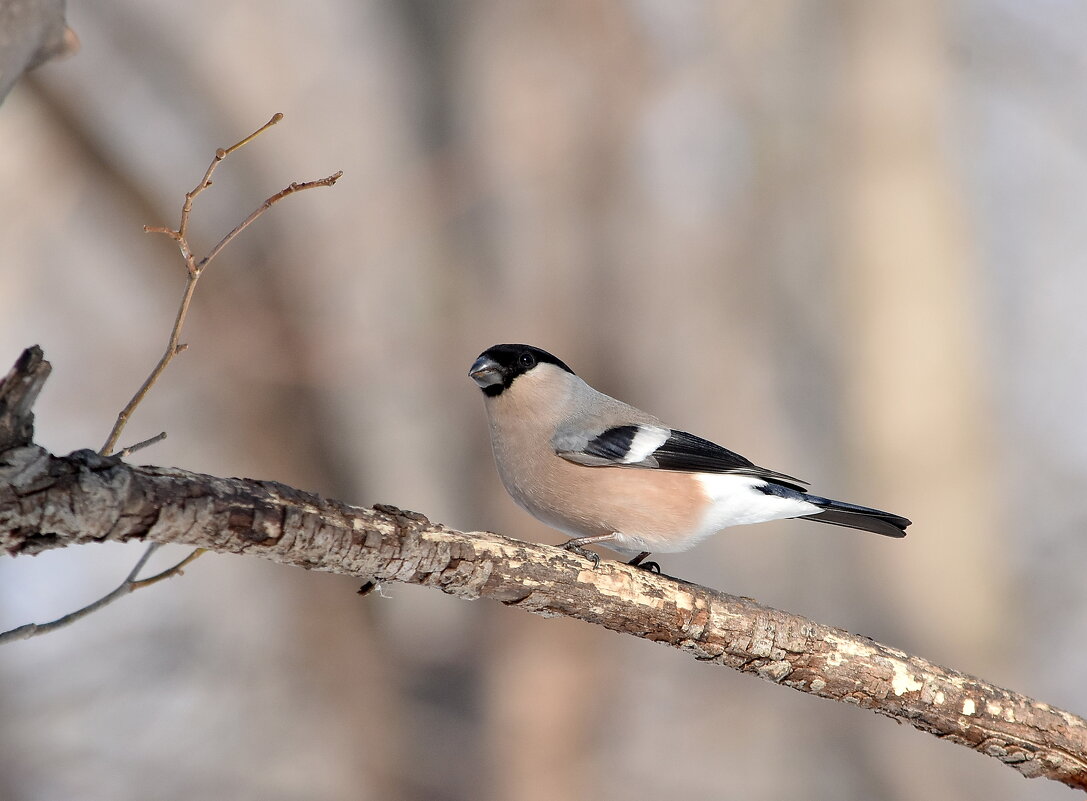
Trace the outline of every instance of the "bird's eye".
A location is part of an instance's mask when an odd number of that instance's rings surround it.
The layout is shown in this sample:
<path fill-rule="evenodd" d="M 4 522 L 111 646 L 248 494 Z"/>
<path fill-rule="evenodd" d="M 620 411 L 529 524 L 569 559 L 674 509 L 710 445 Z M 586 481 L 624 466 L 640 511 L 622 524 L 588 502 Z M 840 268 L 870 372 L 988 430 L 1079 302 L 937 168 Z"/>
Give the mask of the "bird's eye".
<path fill-rule="evenodd" d="M 519 363 L 522 368 L 531 368 L 536 364 L 536 360 L 533 354 L 529 352 L 523 352 L 519 358 Z"/>

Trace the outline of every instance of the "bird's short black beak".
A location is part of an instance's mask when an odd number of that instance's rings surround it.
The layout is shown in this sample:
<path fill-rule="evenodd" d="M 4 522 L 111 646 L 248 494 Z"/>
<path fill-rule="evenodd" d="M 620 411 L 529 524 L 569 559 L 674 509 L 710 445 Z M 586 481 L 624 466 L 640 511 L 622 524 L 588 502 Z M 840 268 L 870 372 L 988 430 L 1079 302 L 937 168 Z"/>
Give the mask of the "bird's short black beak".
<path fill-rule="evenodd" d="M 502 378 L 500 366 L 495 360 L 485 356 L 480 356 L 473 364 L 469 370 L 468 374 L 481 388 L 485 388 L 501 382 Z"/>

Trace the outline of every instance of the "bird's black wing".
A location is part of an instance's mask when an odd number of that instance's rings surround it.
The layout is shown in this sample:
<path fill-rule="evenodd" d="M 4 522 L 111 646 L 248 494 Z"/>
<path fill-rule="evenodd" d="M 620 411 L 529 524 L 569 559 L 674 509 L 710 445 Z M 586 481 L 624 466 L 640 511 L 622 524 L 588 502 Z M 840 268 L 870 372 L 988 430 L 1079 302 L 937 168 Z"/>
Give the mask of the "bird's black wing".
<path fill-rule="evenodd" d="M 726 473 L 752 476 L 802 491 L 804 482 L 796 478 L 759 467 L 744 457 L 709 441 L 685 432 L 653 426 L 635 425 L 624 425 L 610 428 L 591 436 L 567 434 L 555 442 L 556 454 L 570 461 L 587 466 L 615 466 L 658 469 L 681 472 Z M 651 450 L 643 450 L 646 443 L 654 443 Z"/>
<path fill-rule="evenodd" d="M 753 476 L 802 491 L 805 482 L 797 478 L 760 467 L 741 455 L 709 441 L 683 431 L 672 430 L 668 439 L 649 457 L 655 464 L 649 465 L 660 469 L 689 472 L 728 473 Z"/>

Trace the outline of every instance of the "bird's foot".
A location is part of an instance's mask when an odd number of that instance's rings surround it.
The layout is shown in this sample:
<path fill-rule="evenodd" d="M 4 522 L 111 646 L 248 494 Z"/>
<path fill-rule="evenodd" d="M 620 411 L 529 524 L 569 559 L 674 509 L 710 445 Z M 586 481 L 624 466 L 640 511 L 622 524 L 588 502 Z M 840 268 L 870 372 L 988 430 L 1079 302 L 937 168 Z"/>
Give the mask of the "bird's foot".
<path fill-rule="evenodd" d="M 594 571 L 599 565 L 600 555 L 586 548 L 581 544 L 581 540 L 576 538 L 566 542 L 559 546 L 562 549 L 575 554 L 592 561 Z"/>

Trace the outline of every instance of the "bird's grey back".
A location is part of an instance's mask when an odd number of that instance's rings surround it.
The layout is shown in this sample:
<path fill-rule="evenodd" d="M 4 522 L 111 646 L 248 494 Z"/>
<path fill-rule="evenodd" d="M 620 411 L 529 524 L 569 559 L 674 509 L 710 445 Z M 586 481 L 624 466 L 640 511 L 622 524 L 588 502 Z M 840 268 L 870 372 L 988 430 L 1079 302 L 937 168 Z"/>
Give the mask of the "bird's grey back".
<path fill-rule="evenodd" d="M 575 375 L 569 374 L 569 412 L 559 425 L 551 442 L 557 452 L 579 452 L 585 449 L 588 443 L 610 428 L 642 424 L 647 425 L 664 426 L 658 418 L 595 389 Z"/>

